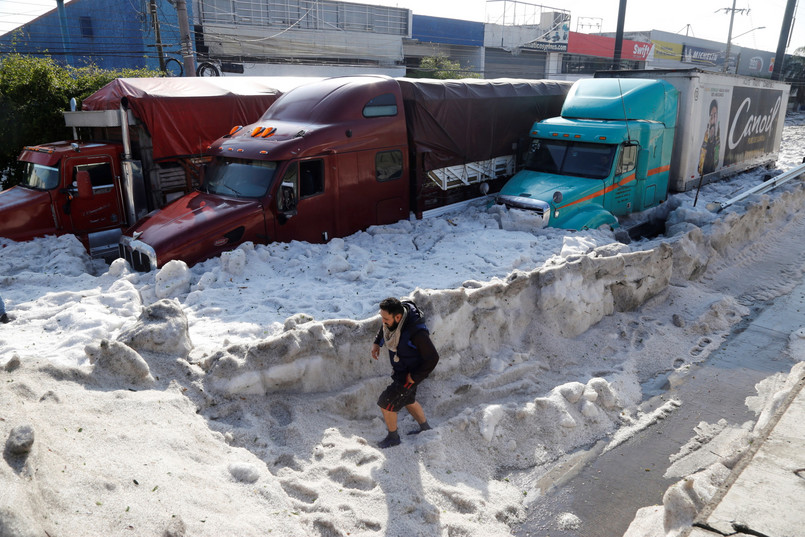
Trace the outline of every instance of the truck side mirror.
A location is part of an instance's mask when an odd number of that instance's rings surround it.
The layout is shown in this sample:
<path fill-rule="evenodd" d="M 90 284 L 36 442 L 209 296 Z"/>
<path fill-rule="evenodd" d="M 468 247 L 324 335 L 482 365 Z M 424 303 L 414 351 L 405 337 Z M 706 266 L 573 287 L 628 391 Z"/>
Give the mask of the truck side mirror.
<path fill-rule="evenodd" d="M 646 149 L 640 149 L 637 156 L 636 177 L 638 180 L 647 178 L 648 173 L 649 157 L 649 151 Z"/>
<path fill-rule="evenodd" d="M 280 203 L 280 207 L 281 211 L 286 218 L 289 218 L 297 214 L 296 207 L 297 205 L 293 185 L 282 184 L 280 191 L 281 200 Z"/>
<path fill-rule="evenodd" d="M 89 172 L 85 170 L 81 170 L 76 172 L 76 181 L 77 185 L 78 197 L 93 197 L 93 190 L 90 176 Z"/>

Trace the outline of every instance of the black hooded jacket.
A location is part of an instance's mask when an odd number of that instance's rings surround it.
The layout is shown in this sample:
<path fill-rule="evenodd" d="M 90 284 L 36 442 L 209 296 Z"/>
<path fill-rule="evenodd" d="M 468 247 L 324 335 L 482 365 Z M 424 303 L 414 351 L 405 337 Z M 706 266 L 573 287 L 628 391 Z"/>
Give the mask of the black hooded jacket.
<path fill-rule="evenodd" d="M 405 383 L 407 375 L 410 374 L 413 381 L 418 384 L 429 376 L 438 363 L 439 355 L 430 338 L 428 329 L 424 321 L 424 317 L 415 305 L 409 302 L 403 302 L 403 306 L 407 308 L 408 313 L 404 323 L 400 329 L 402 330 L 396 352 L 389 351 L 389 357 L 391 365 L 394 371 L 392 375 L 393 379 Z M 382 325 L 374 342 L 381 346 L 384 342 Z"/>

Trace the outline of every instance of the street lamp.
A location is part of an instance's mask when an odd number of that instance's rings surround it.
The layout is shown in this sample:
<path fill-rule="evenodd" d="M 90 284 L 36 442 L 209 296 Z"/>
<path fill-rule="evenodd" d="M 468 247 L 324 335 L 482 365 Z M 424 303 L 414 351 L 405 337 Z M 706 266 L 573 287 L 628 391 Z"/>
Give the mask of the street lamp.
<path fill-rule="evenodd" d="M 756 30 L 764 29 L 766 26 L 759 26 L 751 29 L 736 36 L 729 35 L 726 50 L 726 56 L 724 62 L 723 72 L 728 72 L 728 69 L 730 57 L 731 42 L 740 37 L 748 34 Z M 730 34 L 732 30 L 732 25 L 730 25 Z M 736 66 L 736 73 L 737 71 L 737 64 Z M 740 59 L 740 54 L 738 56 Z"/>
<path fill-rule="evenodd" d="M 752 32 L 756 30 L 765 29 L 765 26 L 759 26 L 761 27 L 756 27 L 740 34 L 732 38 L 733 41 L 738 38 L 742 36 Z"/>

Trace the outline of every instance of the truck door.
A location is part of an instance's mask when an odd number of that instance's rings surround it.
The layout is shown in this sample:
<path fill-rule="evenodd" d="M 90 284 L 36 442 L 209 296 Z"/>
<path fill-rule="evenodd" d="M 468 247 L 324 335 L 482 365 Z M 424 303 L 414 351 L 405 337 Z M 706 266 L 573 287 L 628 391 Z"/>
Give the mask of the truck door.
<path fill-rule="evenodd" d="M 72 223 L 72 233 L 83 234 L 119 227 L 122 221 L 120 195 L 111 157 L 103 155 L 67 159 L 64 172 L 72 186 L 69 190 L 70 201 L 63 207 L 67 221 Z M 80 191 L 79 178 L 88 176 L 91 187 Z"/>
<path fill-rule="evenodd" d="M 407 166 L 404 157 L 404 148 L 383 148 L 340 154 L 336 156 L 338 160 L 337 170 L 339 191 L 337 216 L 338 236 L 345 236 L 373 225 L 391 224 L 407 217 L 409 209 L 408 198 Z"/>
<path fill-rule="evenodd" d="M 625 215 L 635 211 L 635 194 L 638 189 L 642 187 L 642 183 L 637 183 L 635 171 L 638 149 L 640 148 L 636 145 L 625 145 L 620 148 L 615 167 L 613 184 L 615 188 L 606 194 L 606 203 L 605 207 L 614 215 Z"/>
<path fill-rule="evenodd" d="M 336 194 L 336 185 L 329 165 L 330 157 L 324 157 L 290 162 L 283 175 L 276 198 L 278 219 L 277 217 L 276 236 L 279 241 L 284 242 L 295 240 L 316 243 L 326 242 L 334 236 L 334 209 Z"/>

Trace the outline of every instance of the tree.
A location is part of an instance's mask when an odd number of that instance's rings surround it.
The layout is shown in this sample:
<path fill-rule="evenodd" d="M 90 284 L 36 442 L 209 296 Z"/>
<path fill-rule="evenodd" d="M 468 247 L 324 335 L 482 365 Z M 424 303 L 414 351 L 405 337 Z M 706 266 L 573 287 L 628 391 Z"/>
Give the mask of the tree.
<path fill-rule="evenodd" d="M 798 47 L 792 55 L 786 55 L 783 67 L 783 80 L 791 84 L 792 88 L 792 92 L 796 91 L 796 102 L 797 108 L 805 106 L 805 47 Z"/>
<path fill-rule="evenodd" d="M 74 97 L 80 101 L 87 97 L 115 78 L 128 77 L 160 76 L 160 72 L 143 69 L 104 70 L 93 66 L 81 67 L 61 66 L 49 57 L 26 56 L 13 53 L 0 58 L 0 118 L 4 118 L 0 124 L 0 188 L 6 188 L 18 183 L 22 170 L 16 160 L 24 146 L 66 139 L 72 134 L 64 125 L 62 111 L 69 109 L 70 99 Z"/>
<path fill-rule="evenodd" d="M 420 60 L 420 64 L 418 69 L 409 70 L 408 76 L 414 78 L 453 79 L 462 78 L 482 78 L 480 73 L 474 72 L 469 68 L 466 69 L 461 67 L 460 62 L 451 60 L 446 56 L 440 55 L 429 57 L 424 57 Z"/>

